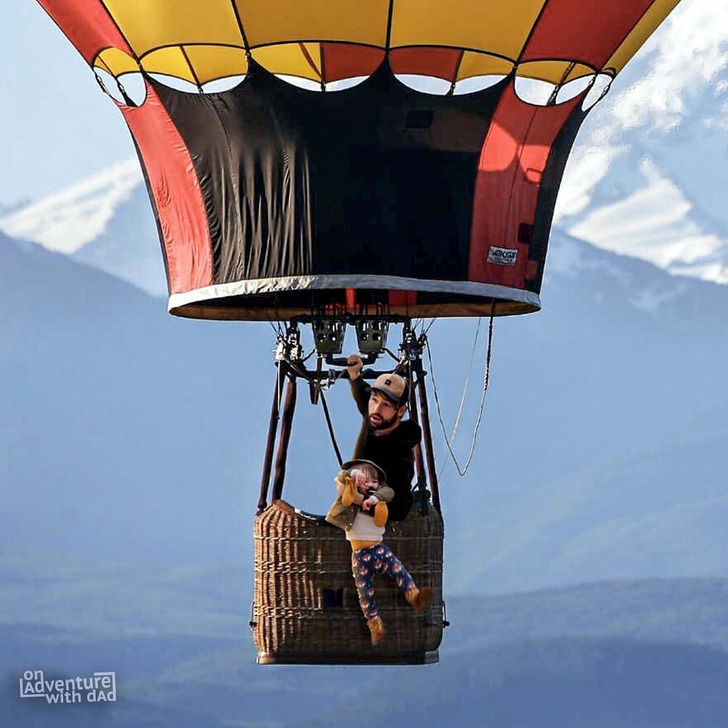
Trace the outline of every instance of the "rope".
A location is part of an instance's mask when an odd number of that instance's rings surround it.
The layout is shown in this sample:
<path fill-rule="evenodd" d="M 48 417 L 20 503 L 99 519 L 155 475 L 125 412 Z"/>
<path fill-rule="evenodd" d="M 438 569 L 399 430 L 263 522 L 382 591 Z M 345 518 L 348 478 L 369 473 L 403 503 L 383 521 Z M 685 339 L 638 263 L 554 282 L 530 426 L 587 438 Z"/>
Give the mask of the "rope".
<path fill-rule="evenodd" d="M 428 358 L 433 384 L 433 391 L 439 423 L 442 430 L 446 446 L 460 477 L 465 477 L 473 458 L 478 434 L 482 420 L 485 406 L 486 395 L 489 383 L 494 322 L 494 305 L 489 322 L 489 328 L 486 359 L 479 410 L 474 429 L 469 453 L 464 466 L 461 466 L 454 452 L 451 440 L 448 436 L 442 413 L 430 347 L 427 346 Z"/>
<path fill-rule="evenodd" d="M 430 330 L 436 322 L 436 318 L 433 318 L 427 326 L 425 329 L 424 324 L 423 322 L 423 332 L 425 336 L 429 333 Z"/>
<path fill-rule="evenodd" d="M 467 394 L 470 384 L 470 379 L 472 372 L 482 321 L 479 317 L 477 325 L 469 360 L 468 371 L 455 420 L 450 438 L 454 442 L 456 438 Z"/>
<path fill-rule="evenodd" d="M 335 451 L 338 463 L 341 468 L 343 461 L 340 450 L 338 446 L 329 411 L 324 394 L 323 389 L 319 385 L 319 394 L 329 433 L 333 447 Z M 318 381 L 315 385 L 318 386 Z"/>

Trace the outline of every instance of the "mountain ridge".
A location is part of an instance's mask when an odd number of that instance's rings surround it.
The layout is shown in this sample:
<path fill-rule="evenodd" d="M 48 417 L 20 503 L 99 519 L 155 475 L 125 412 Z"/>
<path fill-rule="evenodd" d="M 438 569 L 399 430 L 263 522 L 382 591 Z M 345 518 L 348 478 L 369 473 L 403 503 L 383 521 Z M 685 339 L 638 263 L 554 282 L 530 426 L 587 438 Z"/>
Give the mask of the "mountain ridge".
<path fill-rule="evenodd" d="M 727 384 L 722 374 L 728 343 L 719 335 L 728 288 L 698 280 L 680 279 L 679 297 L 657 308 L 634 308 L 634 291 L 674 287 L 675 278 L 646 263 L 579 245 L 576 264 L 569 249 L 573 242 L 556 236 L 552 252 L 557 260 L 563 242 L 569 274 L 553 269 L 543 312 L 533 316 L 497 321 L 485 419 L 470 474 L 458 482 L 444 450 L 431 404 L 441 491 L 447 527 L 447 579 L 453 594 L 474 591 L 493 593 L 584 581 L 594 577 L 703 575 L 708 568 L 724 569 L 720 556 L 728 546 L 721 529 L 707 528 L 723 511 L 721 483 L 712 476 L 728 468 L 721 442 L 728 432 Z M 111 276 L 35 246 L 0 239 L 0 301 L 13 315 L 0 322 L 0 372 L 7 387 L 0 433 L 0 476 L 7 504 L 0 516 L 0 547 L 13 550 L 29 544 L 72 557 L 88 550 L 127 562 L 251 562 L 250 526 L 255 510 L 273 380 L 274 334 L 267 325 L 191 321 L 168 316 L 162 302 Z M 284 498 L 305 510 L 324 513 L 331 503 L 330 480 L 337 467 L 321 412 L 301 400 L 296 415 Z M 475 325 L 470 320 L 439 321 L 428 333 L 445 422 L 452 422 Z M 327 397 L 342 453 L 353 447 L 359 420 L 347 389 L 338 386 Z M 478 396 L 467 397 L 461 429 L 464 433 L 474 425 Z M 686 387 L 680 382 L 690 372 L 700 372 Z M 673 571 L 665 565 L 665 554 L 673 556 Z"/>

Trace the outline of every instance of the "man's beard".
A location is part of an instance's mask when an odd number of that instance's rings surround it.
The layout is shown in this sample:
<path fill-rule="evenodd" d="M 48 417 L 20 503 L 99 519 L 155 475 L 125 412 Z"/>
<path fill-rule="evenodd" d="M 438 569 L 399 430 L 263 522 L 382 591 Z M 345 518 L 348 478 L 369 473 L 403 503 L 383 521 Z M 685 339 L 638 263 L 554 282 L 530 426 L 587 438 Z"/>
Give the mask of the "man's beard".
<path fill-rule="evenodd" d="M 397 420 L 396 414 L 390 419 L 386 419 L 379 415 L 379 420 L 376 425 L 372 420 L 372 415 L 369 415 L 369 426 L 371 430 L 376 431 L 386 429 L 394 425 Z"/>

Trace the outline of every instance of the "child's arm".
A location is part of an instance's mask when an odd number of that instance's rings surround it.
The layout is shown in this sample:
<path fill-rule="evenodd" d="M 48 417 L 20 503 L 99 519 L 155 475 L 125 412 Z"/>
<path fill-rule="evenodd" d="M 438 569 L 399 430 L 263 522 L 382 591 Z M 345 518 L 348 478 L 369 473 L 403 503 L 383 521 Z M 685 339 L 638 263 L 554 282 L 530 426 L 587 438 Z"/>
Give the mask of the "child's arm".
<path fill-rule="evenodd" d="M 394 491 L 388 486 L 384 485 L 380 485 L 376 492 L 363 501 L 361 508 L 367 512 L 370 508 L 374 508 L 374 522 L 376 526 L 384 526 L 388 519 L 388 508 L 387 503 L 393 499 Z"/>
<path fill-rule="evenodd" d="M 361 507 L 364 511 L 368 511 L 371 508 L 377 505 L 380 501 L 376 495 L 372 495 L 365 498 L 362 502 Z"/>
<path fill-rule="evenodd" d="M 375 494 L 375 496 L 378 500 L 382 502 L 387 503 L 391 502 L 395 494 L 393 489 L 384 483 L 380 485 Z"/>
<path fill-rule="evenodd" d="M 337 486 L 337 491 L 341 497 L 342 504 L 347 507 L 353 503 L 361 505 L 363 498 L 362 494 L 358 492 L 355 478 L 350 475 L 348 471 L 342 469 L 335 479 Z"/>

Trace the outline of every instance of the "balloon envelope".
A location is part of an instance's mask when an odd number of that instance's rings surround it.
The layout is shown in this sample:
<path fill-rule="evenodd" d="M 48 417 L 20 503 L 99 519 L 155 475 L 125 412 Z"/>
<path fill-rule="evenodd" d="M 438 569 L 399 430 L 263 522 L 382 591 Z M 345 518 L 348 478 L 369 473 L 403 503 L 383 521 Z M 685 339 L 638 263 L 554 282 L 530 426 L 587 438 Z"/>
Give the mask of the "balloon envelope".
<path fill-rule="evenodd" d="M 195 318 L 283 319 L 338 307 L 371 306 L 406 317 L 525 313 L 537 310 L 555 200 L 568 153 L 597 88 L 605 88 L 673 7 L 678 0 L 310 0 L 296 2 L 272 0 L 39 0 L 95 71 L 103 87 L 115 98 L 133 135 L 156 216 L 168 276 L 170 312 Z"/>

